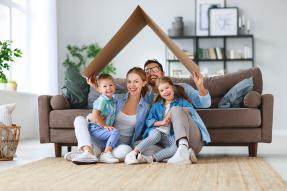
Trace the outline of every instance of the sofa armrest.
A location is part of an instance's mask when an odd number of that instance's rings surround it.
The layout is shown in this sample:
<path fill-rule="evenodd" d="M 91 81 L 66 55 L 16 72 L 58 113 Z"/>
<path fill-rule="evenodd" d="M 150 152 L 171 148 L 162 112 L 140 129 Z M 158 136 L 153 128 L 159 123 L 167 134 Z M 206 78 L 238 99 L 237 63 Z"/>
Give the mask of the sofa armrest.
<path fill-rule="evenodd" d="M 38 99 L 38 103 L 39 121 L 40 141 L 42 143 L 46 143 L 50 142 L 50 138 L 49 123 L 49 118 L 50 112 L 52 109 L 50 105 L 50 101 L 52 97 L 53 96 L 45 95 L 40 95 Z"/>
<path fill-rule="evenodd" d="M 273 108 L 274 98 L 272 94 L 265 94 L 260 98 L 262 99 L 261 106 L 262 127 L 262 140 L 260 141 L 267 143 L 271 143 L 272 139 L 272 135 L 273 117 Z"/>

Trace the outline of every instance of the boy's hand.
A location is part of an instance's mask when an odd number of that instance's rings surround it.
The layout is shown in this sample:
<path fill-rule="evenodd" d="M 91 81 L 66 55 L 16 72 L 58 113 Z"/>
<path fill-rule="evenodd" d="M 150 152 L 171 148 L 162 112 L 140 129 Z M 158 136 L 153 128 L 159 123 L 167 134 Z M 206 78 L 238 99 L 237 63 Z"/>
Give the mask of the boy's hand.
<path fill-rule="evenodd" d="M 106 126 L 106 128 L 110 131 L 111 131 L 116 127 L 110 126 Z"/>

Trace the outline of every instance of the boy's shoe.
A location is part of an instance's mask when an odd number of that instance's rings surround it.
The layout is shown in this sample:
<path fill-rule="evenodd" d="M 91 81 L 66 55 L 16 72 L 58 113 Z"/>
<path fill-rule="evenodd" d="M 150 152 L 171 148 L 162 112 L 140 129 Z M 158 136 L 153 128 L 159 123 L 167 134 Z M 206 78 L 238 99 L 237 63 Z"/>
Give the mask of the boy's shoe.
<path fill-rule="evenodd" d="M 191 162 L 195 164 L 198 162 L 196 155 L 192 149 L 191 147 L 190 150 L 189 148 Z"/>
<path fill-rule="evenodd" d="M 153 163 L 153 159 L 152 156 L 147 156 L 143 155 L 140 153 L 139 152 L 137 159 L 139 164 L 140 163 Z"/>
<path fill-rule="evenodd" d="M 115 163 L 119 163 L 119 159 L 115 158 L 113 154 L 109 152 L 102 152 L 99 159 L 99 162 L 111 164 Z"/>
<path fill-rule="evenodd" d="M 190 157 L 190 153 L 187 147 L 188 146 L 183 145 L 179 145 L 176 152 L 167 162 L 167 163 L 176 164 L 190 164 L 191 162 Z"/>
<path fill-rule="evenodd" d="M 132 151 L 128 153 L 125 158 L 125 163 L 128 165 L 134 164 L 138 164 L 139 162 L 137 159 L 137 153 L 134 151 Z"/>
<path fill-rule="evenodd" d="M 96 156 L 88 152 L 84 152 L 77 157 L 73 159 L 72 160 L 73 163 L 79 165 L 92 164 L 96 164 L 94 163 L 98 162 L 98 160 Z"/>
<path fill-rule="evenodd" d="M 64 156 L 64 159 L 68 161 L 72 161 L 73 159 L 77 157 L 81 154 L 83 153 L 83 151 L 79 149 L 66 153 Z"/>

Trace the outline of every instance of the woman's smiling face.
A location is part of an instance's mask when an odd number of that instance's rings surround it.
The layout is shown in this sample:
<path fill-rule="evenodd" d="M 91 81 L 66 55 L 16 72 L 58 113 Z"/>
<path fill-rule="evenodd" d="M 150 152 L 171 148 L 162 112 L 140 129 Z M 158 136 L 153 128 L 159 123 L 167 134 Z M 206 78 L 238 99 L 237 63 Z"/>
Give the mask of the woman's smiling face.
<path fill-rule="evenodd" d="M 132 95 L 137 95 L 141 94 L 142 87 L 143 88 L 146 84 L 146 82 L 142 80 L 140 76 L 137 74 L 133 72 L 127 75 L 127 86 L 128 92 Z"/>

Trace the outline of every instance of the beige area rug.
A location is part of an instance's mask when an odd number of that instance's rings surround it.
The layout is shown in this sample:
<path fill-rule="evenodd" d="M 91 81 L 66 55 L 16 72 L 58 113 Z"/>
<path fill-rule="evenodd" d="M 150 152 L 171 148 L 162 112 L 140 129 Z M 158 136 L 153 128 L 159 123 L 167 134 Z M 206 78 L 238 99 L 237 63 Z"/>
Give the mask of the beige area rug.
<path fill-rule="evenodd" d="M 25 165 L 4 171 L 0 172 L 0 189 L 5 191 L 16 190 L 22 191 L 45 190 L 53 191 L 58 190 L 80 191 L 101 190 L 173 190 L 203 190 L 210 191 L 214 190 L 221 191 L 230 190 L 234 191 L 238 190 L 243 191 L 248 190 L 252 191 L 261 190 L 272 191 L 276 190 L 280 191 L 287 190 L 287 186 L 283 179 L 261 158 L 214 156 L 210 157 L 201 157 L 198 164 L 186 165 L 172 165 L 164 163 L 134 165 L 129 166 L 122 163 L 113 165 L 101 164 L 78 166 L 66 161 L 62 158 L 49 158 Z"/>

